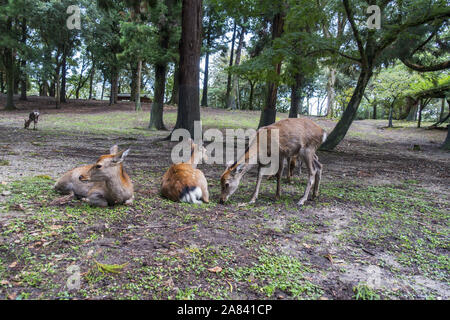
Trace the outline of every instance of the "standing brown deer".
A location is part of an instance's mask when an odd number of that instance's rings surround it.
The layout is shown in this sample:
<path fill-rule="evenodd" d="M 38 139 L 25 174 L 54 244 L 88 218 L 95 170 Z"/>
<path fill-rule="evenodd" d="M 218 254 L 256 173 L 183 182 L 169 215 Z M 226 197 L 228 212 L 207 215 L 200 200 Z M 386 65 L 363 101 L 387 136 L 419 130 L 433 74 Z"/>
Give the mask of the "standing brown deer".
<path fill-rule="evenodd" d="M 224 203 L 237 189 L 243 175 L 247 172 L 250 167 L 251 160 L 258 156 L 261 132 L 266 129 L 268 139 L 267 154 L 269 153 L 271 143 L 275 143 L 279 151 L 279 166 L 277 174 L 277 183 L 276 198 L 279 198 L 281 193 L 281 177 L 284 165 L 284 159 L 288 159 L 289 167 L 293 157 L 298 156 L 301 161 L 305 164 L 308 170 L 309 178 L 303 197 L 299 200 L 298 205 L 302 206 L 308 198 L 311 189 L 313 186 L 313 198 L 318 195 L 322 169 L 322 165 L 318 160 L 316 153 L 317 148 L 326 140 L 326 133 L 322 128 L 312 121 L 306 118 L 288 118 L 277 122 L 268 126 L 260 128 L 257 132 L 256 136 L 250 144 L 246 152 L 233 164 L 227 167 L 221 177 L 221 190 L 220 203 Z M 257 157 L 258 169 L 258 176 L 255 190 L 249 203 L 254 203 L 257 199 L 263 174 L 261 169 L 263 166 Z M 271 141 L 270 139 L 272 130 L 278 130 L 279 137 L 279 141 Z"/>
<path fill-rule="evenodd" d="M 40 114 L 38 111 L 34 111 L 29 114 L 29 120 L 25 119 L 24 129 L 28 129 L 31 123 L 32 121 L 34 125 L 33 131 L 34 130 L 36 130 L 36 124 L 38 123 L 38 119 Z"/>
<path fill-rule="evenodd" d="M 191 157 L 189 161 L 185 163 L 174 164 L 167 170 L 162 179 L 161 188 L 161 195 L 173 201 L 178 201 L 182 202 L 195 203 L 209 203 L 209 194 L 207 181 L 202 171 L 195 168 L 201 159 L 206 160 L 205 150 L 202 146 L 198 146 L 190 140 L 191 146 Z"/>
<path fill-rule="evenodd" d="M 130 150 L 118 152 L 117 144 L 110 149 L 110 154 L 101 156 L 95 164 L 79 167 L 71 170 L 62 176 L 55 185 L 55 189 L 65 194 L 69 194 L 73 192 L 75 196 L 82 199 L 95 206 L 105 207 L 109 205 L 120 204 L 131 204 L 134 199 L 133 183 L 123 168 L 123 162 Z"/>

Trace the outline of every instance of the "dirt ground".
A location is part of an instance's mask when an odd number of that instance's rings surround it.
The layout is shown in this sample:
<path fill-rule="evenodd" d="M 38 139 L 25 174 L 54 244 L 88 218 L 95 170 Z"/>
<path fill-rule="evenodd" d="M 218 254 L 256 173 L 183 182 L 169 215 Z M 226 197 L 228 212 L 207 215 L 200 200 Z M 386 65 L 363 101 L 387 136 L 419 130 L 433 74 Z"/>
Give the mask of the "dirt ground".
<path fill-rule="evenodd" d="M 450 299 L 449 218 L 450 154 L 437 148 L 445 140 L 446 131 L 418 129 L 411 123 L 394 121 L 395 129 L 385 129 L 387 121 L 375 120 L 355 121 L 347 136 L 333 152 L 318 152 L 319 157 L 324 166 L 320 196 L 299 210 L 296 205 L 306 185 L 306 173 L 294 178 L 292 183 L 283 182 L 281 200 L 274 201 L 275 180 L 264 180 L 258 201 L 253 205 L 237 206 L 250 199 L 256 178 L 256 169 L 251 170 L 244 178 L 239 189 L 226 205 L 218 205 L 219 178 L 224 169 L 224 165 L 200 165 L 208 180 L 211 203 L 201 205 L 190 205 L 171 202 L 159 196 L 160 179 L 171 163 L 170 152 L 175 143 L 158 141 L 168 133 L 145 130 L 149 115 L 149 105 L 145 104 L 143 112 L 135 113 L 132 103 L 123 102 L 111 108 L 101 101 L 71 101 L 56 111 L 50 99 L 31 97 L 28 102 L 18 102 L 19 111 L 0 113 L 0 298 L 5 299 Z M 53 189 L 54 182 L 64 172 L 76 166 L 94 162 L 99 155 L 106 153 L 113 144 L 132 149 L 124 167 L 134 182 L 136 202 L 131 206 L 118 206 L 104 209 L 91 207 L 77 200 L 61 206 L 50 204 L 59 196 Z M 204 128 L 256 127 L 260 113 L 202 108 Z M 23 121 L 34 108 L 42 112 L 37 131 L 23 129 Z M 176 108 L 166 106 L 165 121 L 169 128 L 175 124 Z M 311 118 L 330 133 L 336 121 Z M 68 280 L 80 278 L 77 288 L 68 287 Z M 4 105 L 5 97 L 0 95 L 0 105 Z"/>

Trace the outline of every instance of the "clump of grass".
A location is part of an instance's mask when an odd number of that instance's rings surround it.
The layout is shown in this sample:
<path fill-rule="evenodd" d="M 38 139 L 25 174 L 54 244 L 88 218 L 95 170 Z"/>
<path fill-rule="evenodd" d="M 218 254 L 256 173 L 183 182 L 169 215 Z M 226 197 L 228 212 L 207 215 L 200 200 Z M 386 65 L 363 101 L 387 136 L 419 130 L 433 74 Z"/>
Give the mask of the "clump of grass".
<path fill-rule="evenodd" d="M 376 293 L 376 291 L 368 286 L 367 284 L 363 283 L 358 283 L 358 285 L 352 288 L 355 294 L 353 298 L 357 300 L 379 300 L 381 299 L 380 295 Z"/>
<path fill-rule="evenodd" d="M 249 283 L 251 289 L 260 292 L 265 293 L 268 298 L 272 297 L 277 290 L 290 293 L 295 298 L 318 298 L 322 293 L 322 289 L 307 279 L 304 273 L 310 273 L 314 271 L 309 269 L 301 262 L 295 258 L 285 255 L 275 255 L 266 248 L 261 250 L 262 254 L 258 258 L 258 262 L 250 267 L 241 267 L 231 272 L 240 281 L 244 281 Z"/>
<path fill-rule="evenodd" d="M 120 265 L 116 264 L 102 264 L 95 260 L 95 262 L 99 271 L 103 273 L 119 273 L 122 271 L 124 267 L 128 265 L 128 262 Z"/>
<path fill-rule="evenodd" d="M 9 161 L 4 159 L 0 159 L 0 166 L 9 166 L 10 164 L 10 162 Z"/>

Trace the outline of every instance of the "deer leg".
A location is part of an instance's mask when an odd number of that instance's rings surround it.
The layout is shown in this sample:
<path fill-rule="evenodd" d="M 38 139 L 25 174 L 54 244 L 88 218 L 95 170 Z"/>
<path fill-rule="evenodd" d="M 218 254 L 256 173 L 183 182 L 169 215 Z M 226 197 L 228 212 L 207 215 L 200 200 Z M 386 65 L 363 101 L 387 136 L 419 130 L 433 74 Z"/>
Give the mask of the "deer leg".
<path fill-rule="evenodd" d="M 281 179 L 284 168 L 284 158 L 282 157 L 280 157 L 279 164 L 279 168 L 277 174 L 277 186 L 275 199 L 279 199 L 281 196 Z M 288 167 L 288 171 L 289 173 L 289 169 Z"/>
<path fill-rule="evenodd" d="M 292 167 L 294 159 L 293 161 L 293 159 L 295 158 L 289 157 L 287 159 L 287 173 L 286 175 L 288 183 L 290 183 L 291 180 L 293 167 Z"/>
<path fill-rule="evenodd" d="M 93 194 L 89 194 L 86 200 L 90 205 L 101 207 L 106 207 L 108 206 L 108 202 L 107 201 L 102 194 L 98 193 L 91 193 Z"/>
<path fill-rule="evenodd" d="M 259 190 L 262 178 L 262 172 L 261 167 L 262 166 L 258 165 L 258 175 L 257 182 L 256 184 L 254 193 L 249 203 L 254 203 L 256 200 L 258 196 L 259 192 Z"/>
<path fill-rule="evenodd" d="M 303 197 L 299 200 L 298 205 L 301 206 L 305 203 L 308 198 L 311 188 L 314 185 L 315 181 L 316 170 L 313 163 L 313 159 L 314 153 L 310 150 L 306 149 L 308 150 L 301 150 L 300 153 L 302 159 L 305 163 L 308 170 L 309 177 L 308 181 Z"/>
<path fill-rule="evenodd" d="M 318 196 L 319 192 L 320 183 L 321 179 L 322 169 L 322 164 L 318 161 L 318 157 L 316 155 L 314 158 L 314 165 L 316 168 L 315 181 L 313 193 L 312 197 L 314 198 Z"/>

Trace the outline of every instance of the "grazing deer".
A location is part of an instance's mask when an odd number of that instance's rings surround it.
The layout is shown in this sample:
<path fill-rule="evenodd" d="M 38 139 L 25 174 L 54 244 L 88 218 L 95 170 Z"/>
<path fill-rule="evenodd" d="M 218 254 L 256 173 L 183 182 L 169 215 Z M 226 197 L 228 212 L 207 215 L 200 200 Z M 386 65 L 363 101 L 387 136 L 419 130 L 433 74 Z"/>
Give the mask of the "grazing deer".
<path fill-rule="evenodd" d="M 33 131 L 34 130 L 36 130 L 36 124 L 38 123 L 38 119 L 40 114 L 38 111 L 34 111 L 29 114 L 29 119 L 27 120 L 25 119 L 24 129 L 28 129 L 31 123 L 32 121 L 34 125 Z"/>
<path fill-rule="evenodd" d="M 195 144 L 190 139 L 191 147 L 191 157 L 189 161 L 185 163 L 174 164 L 167 170 L 162 179 L 161 188 L 161 195 L 173 201 L 176 201 L 192 203 L 209 203 L 209 195 L 207 181 L 202 171 L 195 168 L 201 159 L 207 160 L 204 148 Z"/>
<path fill-rule="evenodd" d="M 277 122 L 268 126 L 260 128 L 257 132 L 256 136 L 250 144 L 246 152 L 233 164 L 227 167 L 221 177 L 221 190 L 220 203 L 224 203 L 237 189 L 243 175 L 248 171 L 251 166 L 249 160 L 258 156 L 259 144 L 259 137 L 263 129 L 267 131 L 267 137 L 270 138 L 271 134 L 271 130 L 279 129 L 279 141 L 271 141 L 271 143 L 278 143 L 279 157 L 279 166 L 277 174 L 277 183 L 276 198 L 279 198 L 281 193 L 281 177 L 284 166 L 284 159 L 287 158 L 290 167 L 293 157 L 297 156 L 307 166 L 309 177 L 308 182 L 303 197 L 299 200 L 298 205 L 302 206 L 308 198 L 311 188 L 314 187 L 313 192 L 313 198 L 318 195 L 322 169 L 322 165 L 319 161 L 315 153 L 318 148 L 326 139 L 326 133 L 322 128 L 312 121 L 306 118 L 288 118 Z M 255 190 L 249 203 L 254 203 L 257 199 L 263 174 L 261 169 L 263 166 L 257 157 L 258 169 L 258 176 Z M 268 152 L 270 149 L 270 143 L 267 144 Z"/>
<path fill-rule="evenodd" d="M 134 199 L 133 183 L 123 168 L 123 162 L 130 150 L 118 152 L 117 144 L 110 149 L 110 154 L 101 156 L 95 164 L 79 167 L 69 171 L 58 180 L 54 188 L 63 193 L 68 193 L 73 192 L 75 196 L 82 199 L 95 206 L 105 207 L 109 205 L 120 204 L 131 204 Z"/>
<path fill-rule="evenodd" d="M 291 180 L 292 175 L 293 177 L 293 172 L 296 166 L 298 166 L 299 174 L 300 176 L 301 174 L 301 169 L 302 161 L 298 159 L 298 156 L 296 155 L 288 158 L 286 158 L 288 166 L 287 165 L 286 177 L 289 183 Z M 277 174 L 270 176 L 269 179 L 276 178 Z"/>

